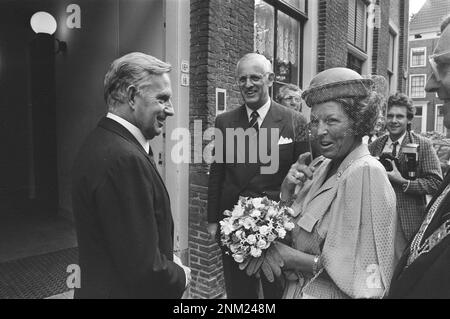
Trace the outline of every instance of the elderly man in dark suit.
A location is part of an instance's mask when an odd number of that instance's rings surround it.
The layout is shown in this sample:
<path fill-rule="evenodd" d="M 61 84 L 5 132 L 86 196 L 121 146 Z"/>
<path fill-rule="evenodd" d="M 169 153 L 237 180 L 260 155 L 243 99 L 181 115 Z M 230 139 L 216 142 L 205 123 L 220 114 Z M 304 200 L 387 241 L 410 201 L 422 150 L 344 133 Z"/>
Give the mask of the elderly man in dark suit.
<path fill-rule="evenodd" d="M 222 145 L 216 143 L 214 152 L 223 154 L 222 160 L 217 160 L 211 165 L 208 194 L 208 231 L 214 239 L 218 233 L 218 223 L 224 218 L 223 211 L 232 209 L 237 202 L 240 196 L 249 197 L 267 197 L 278 202 L 281 184 L 291 166 L 297 159 L 300 154 L 308 150 L 305 140 L 306 124 L 300 114 L 278 104 L 270 99 L 269 90 L 274 81 L 274 75 L 271 64 L 264 56 L 254 53 L 250 53 L 241 58 L 237 65 L 237 81 L 245 104 L 231 111 L 222 114 L 217 117 L 215 125 L 224 138 Z M 228 298 L 258 298 L 258 281 L 253 277 L 247 276 L 245 271 L 240 270 L 237 263 L 231 257 L 223 253 L 223 263 L 226 289 Z M 280 286 L 270 284 L 263 280 L 265 298 L 281 298 L 282 291 Z M 232 141 L 227 133 L 231 130 L 238 131 L 243 128 L 248 133 L 248 137 L 234 138 Z M 265 164 L 261 157 L 252 162 L 251 158 L 254 153 L 263 154 L 270 154 L 271 161 Z M 247 139 L 244 148 L 237 145 Z M 238 156 L 242 154 L 246 155 L 244 160 Z M 264 172 L 265 167 L 273 170 Z M 274 136 L 280 140 L 273 141 Z"/>
<path fill-rule="evenodd" d="M 409 128 L 414 117 L 413 101 L 403 93 L 397 93 L 389 96 L 386 118 L 387 129 L 389 133 L 377 139 L 369 145 L 369 150 L 373 156 L 378 157 L 383 154 L 389 154 L 398 160 L 399 167 L 392 161 L 393 170 L 387 172 L 390 181 L 396 194 L 397 202 L 397 212 L 399 216 L 404 239 L 408 242 L 414 236 L 421 224 L 424 218 L 426 203 L 426 195 L 434 195 L 437 191 L 442 181 L 442 174 L 439 160 L 430 140 L 412 132 Z M 411 143 L 419 145 L 418 150 L 418 158 L 416 170 L 416 178 L 412 181 L 408 176 L 408 169 L 406 161 L 406 156 L 402 151 L 404 146 Z"/>
<path fill-rule="evenodd" d="M 394 273 L 391 283 L 389 298 L 450 298 L 450 193 L 450 175 L 447 174 L 438 192 L 433 198 L 426 209 L 425 218 L 419 230 L 405 251 Z M 440 99 L 444 101 L 444 125 L 450 129 L 450 24 L 450 15 L 444 21 L 441 27 L 442 33 L 433 54 L 428 59 L 433 72 L 425 87 L 428 92 L 437 92 Z"/>
<path fill-rule="evenodd" d="M 153 160 L 149 140 L 160 134 L 166 118 L 174 114 L 171 102 L 171 85 L 169 77 L 170 65 L 144 53 L 130 53 L 114 61 L 104 79 L 104 94 L 109 112 L 99 123 L 97 127 L 88 137 L 80 150 L 73 169 L 73 204 L 79 247 L 79 259 L 81 271 L 81 288 L 75 291 L 75 298 L 180 298 L 190 279 L 190 272 L 173 253 L 173 224 L 169 196 Z"/>

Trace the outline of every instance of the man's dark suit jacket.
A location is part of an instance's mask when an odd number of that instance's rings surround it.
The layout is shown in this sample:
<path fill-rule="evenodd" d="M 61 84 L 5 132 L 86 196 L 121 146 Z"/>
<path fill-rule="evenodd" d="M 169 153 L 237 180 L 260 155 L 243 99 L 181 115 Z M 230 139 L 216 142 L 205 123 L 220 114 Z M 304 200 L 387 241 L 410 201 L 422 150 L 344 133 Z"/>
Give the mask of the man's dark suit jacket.
<path fill-rule="evenodd" d="M 79 260 L 81 271 L 81 288 L 75 290 L 75 298 L 178 298 L 182 296 L 186 280 L 184 270 L 173 262 L 173 223 L 168 193 L 160 176 L 147 153 L 130 132 L 120 124 L 108 118 L 103 118 L 96 129 L 89 136 L 82 147 L 75 162 L 73 173 L 73 205 L 79 245 Z"/>
<path fill-rule="evenodd" d="M 407 269 L 406 265 L 410 250 L 408 246 L 398 264 L 395 271 L 391 282 L 389 298 L 436 298 L 450 298 L 450 234 L 433 248 L 430 252 L 423 254 L 414 261 Z M 447 220 L 450 218 L 450 197 L 448 193 L 438 208 L 435 215 L 423 237 L 423 241 L 426 239 Z M 427 207 L 427 213 L 437 198 L 443 191 L 450 182 L 450 174 L 447 174 L 439 190 Z"/>
<path fill-rule="evenodd" d="M 309 150 L 305 135 L 306 121 L 300 114 L 272 101 L 270 108 L 260 128 L 279 128 L 279 137 L 292 140 L 290 144 L 279 145 L 279 168 L 275 174 L 265 175 L 260 173 L 261 163 L 211 163 L 208 193 L 208 222 L 216 223 L 224 218 L 223 211 L 232 209 L 237 203 L 240 196 L 257 197 L 266 196 L 272 200 L 279 201 L 280 187 L 291 166 L 297 159 L 300 154 Z M 226 128 L 247 128 L 249 121 L 245 105 L 242 106 L 234 110 L 219 115 L 216 119 L 215 127 L 221 131 L 224 137 L 223 150 L 225 160 L 227 151 Z M 221 147 L 216 143 L 215 147 Z M 235 159 L 238 152 L 235 151 Z"/>

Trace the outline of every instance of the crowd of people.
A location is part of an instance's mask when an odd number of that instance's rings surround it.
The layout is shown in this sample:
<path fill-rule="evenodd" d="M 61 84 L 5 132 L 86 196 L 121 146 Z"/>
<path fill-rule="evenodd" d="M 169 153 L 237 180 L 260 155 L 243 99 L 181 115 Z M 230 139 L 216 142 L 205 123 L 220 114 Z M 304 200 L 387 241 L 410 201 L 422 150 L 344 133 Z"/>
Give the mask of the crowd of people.
<path fill-rule="evenodd" d="M 267 165 L 258 155 L 255 162 L 238 162 L 234 143 L 224 140 L 214 145 L 224 159 L 213 162 L 210 167 L 207 216 L 209 235 L 220 244 L 220 223 L 225 211 L 233 209 L 240 197 L 266 197 L 292 208 L 294 228 L 288 240 L 274 242 L 263 255 L 246 264 L 252 271 L 242 267 L 221 247 L 227 299 L 276 298 L 296 299 L 319 298 L 450 298 L 450 176 L 443 177 L 438 158 L 431 142 L 410 129 L 415 112 L 411 100 L 406 94 L 396 93 L 386 99 L 374 90 L 373 81 L 347 68 L 331 68 L 317 74 L 305 90 L 291 84 L 281 87 L 273 100 L 270 93 L 275 77 L 270 61 L 261 54 L 248 53 L 236 65 L 236 78 L 244 103 L 234 109 L 216 116 L 215 126 L 224 136 L 227 129 L 251 130 L 244 151 L 248 156 L 250 144 L 260 144 L 260 130 L 277 130 L 278 156 L 278 170 L 273 174 L 262 174 L 260 168 Z M 154 162 L 149 140 L 160 134 L 166 118 L 174 114 L 171 101 L 170 65 L 146 54 L 130 53 L 114 61 L 105 76 L 104 95 L 109 111 L 84 143 L 75 162 L 73 181 L 73 201 L 79 247 L 79 259 L 81 270 L 81 288 L 75 291 L 75 298 L 180 298 L 191 280 L 190 269 L 173 253 L 173 223 L 168 193 Z M 442 23 L 442 33 L 430 61 L 433 72 L 426 86 L 427 92 L 436 92 L 444 102 L 445 126 L 450 127 L 450 16 Z M 386 127 L 386 135 L 375 133 L 382 117 Z M 301 113 L 304 107 L 310 108 L 310 117 L 307 121 Z M 267 265 L 264 273 L 257 271 L 262 264 Z M 433 197 L 428 204 L 426 195 Z"/>

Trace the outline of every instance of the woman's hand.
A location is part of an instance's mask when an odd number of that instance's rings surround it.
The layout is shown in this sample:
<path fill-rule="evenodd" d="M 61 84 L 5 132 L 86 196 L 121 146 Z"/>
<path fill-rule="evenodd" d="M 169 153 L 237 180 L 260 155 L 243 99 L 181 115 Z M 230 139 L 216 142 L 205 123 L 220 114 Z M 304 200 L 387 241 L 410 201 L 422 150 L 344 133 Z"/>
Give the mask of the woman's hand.
<path fill-rule="evenodd" d="M 299 185 L 301 188 L 308 179 L 312 179 L 314 171 L 314 168 L 306 165 L 306 160 L 310 158 L 311 155 L 309 152 L 302 154 L 298 158 L 297 162 L 292 165 L 281 186 L 281 200 L 288 200 L 291 196 L 294 191 L 296 186 Z"/>

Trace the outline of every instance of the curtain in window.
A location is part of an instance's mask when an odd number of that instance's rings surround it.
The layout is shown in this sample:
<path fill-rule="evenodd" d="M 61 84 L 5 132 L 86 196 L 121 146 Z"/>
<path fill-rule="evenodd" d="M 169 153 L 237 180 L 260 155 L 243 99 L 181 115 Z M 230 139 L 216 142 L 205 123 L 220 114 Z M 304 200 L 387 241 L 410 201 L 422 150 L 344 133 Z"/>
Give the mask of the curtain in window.
<path fill-rule="evenodd" d="M 299 68 L 299 63 L 298 59 L 299 55 L 299 46 L 300 24 L 298 21 L 281 12 L 278 12 L 277 35 L 277 58 L 276 65 L 277 81 L 289 83 L 298 83 L 297 75 Z"/>
<path fill-rule="evenodd" d="M 256 0 L 255 5 L 255 20 L 254 26 L 255 30 L 254 45 L 255 52 L 256 52 L 265 56 L 272 61 L 274 57 L 273 58 L 274 48 L 274 8 L 270 5 L 261 0 Z"/>

